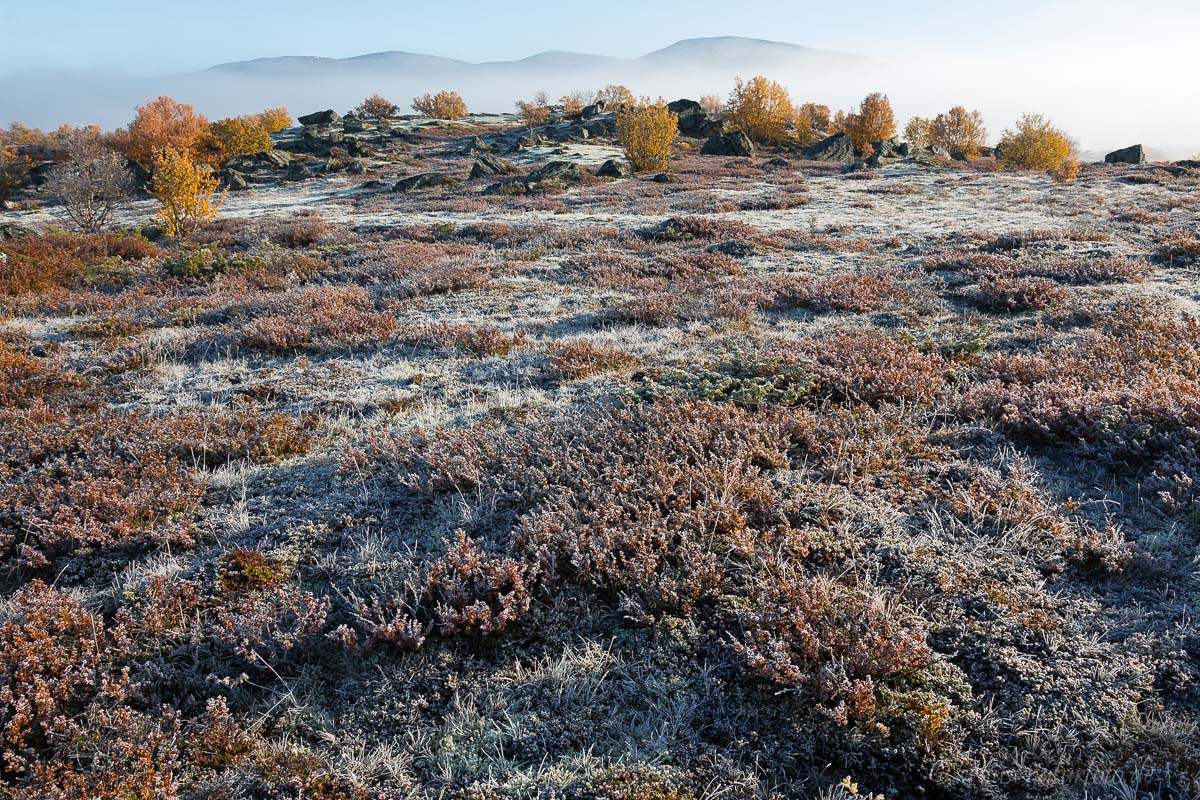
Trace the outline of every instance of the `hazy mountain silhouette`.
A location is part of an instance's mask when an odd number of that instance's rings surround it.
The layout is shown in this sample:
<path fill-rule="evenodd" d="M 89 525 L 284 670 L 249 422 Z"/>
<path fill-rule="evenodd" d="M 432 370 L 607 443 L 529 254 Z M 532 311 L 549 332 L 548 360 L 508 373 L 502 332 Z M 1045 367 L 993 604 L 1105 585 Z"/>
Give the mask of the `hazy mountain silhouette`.
<path fill-rule="evenodd" d="M 43 73 L 0 78 L 0 120 L 18 120 L 41 127 L 53 127 L 65 121 L 115 127 L 130 120 L 135 106 L 162 93 L 192 103 L 212 119 L 283 105 L 297 115 L 328 106 L 344 112 L 369 94 L 381 93 L 406 108 L 413 95 L 444 89 L 459 90 L 474 111 L 511 111 L 514 100 L 546 89 L 552 98 L 577 89 L 596 89 L 610 83 L 624 83 L 640 94 L 676 97 L 726 91 L 733 76 L 769 72 L 780 79 L 803 80 L 814 96 L 845 81 L 849 75 L 871 63 L 862 57 L 778 42 L 736 37 L 688 39 L 634 59 L 560 51 L 546 51 L 519 60 L 475 63 L 425 54 L 394 51 L 343 58 L 286 56 L 225 63 L 191 74 L 145 78 Z"/>

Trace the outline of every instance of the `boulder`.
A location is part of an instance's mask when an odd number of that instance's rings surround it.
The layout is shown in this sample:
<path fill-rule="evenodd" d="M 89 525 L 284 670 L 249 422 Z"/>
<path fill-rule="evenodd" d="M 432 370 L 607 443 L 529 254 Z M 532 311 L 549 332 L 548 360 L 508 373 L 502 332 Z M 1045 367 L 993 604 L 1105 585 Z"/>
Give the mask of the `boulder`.
<path fill-rule="evenodd" d="M 818 161 L 833 162 L 851 162 L 855 160 L 855 153 L 853 143 L 848 133 L 840 132 L 806 148 L 803 155 L 805 159 Z"/>
<path fill-rule="evenodd" d="M 1200 160 L 1182 160 L 1174 162 L 1174 166 L 1180 167 L 1186 170 L 1200 169 Z"/>
<path fill-rule="evenodd" d="M 735 258 L 742 259 L 762 254 L 764 250 L 761 246 L 750 241 L 738 239 L 711 245 L 705 249 L 709 252 L 720 253 Z"/>
<path fill-rule="evenodd" d="M 492 151 L 493 147 L 479 136 L 475 136 L 466 145 L 463 152 L 467 155 L 476 155 L 482 153 L 487 153 Z"/>
<path fill-rule="evenodd" d="M 899 157 L 898 148 L 901 143 L 897 138 L 876 141 L 872 145 L 874 153 L 881 158 L 886 159 Z"/>
<path fill-rule="evenodd" d="M 615 116 L 609 116 L 601 117 L 588 120 L 579 127 L 588 133 L 589 136 L 610 136 L 615 135 L 616 127 Z"/>
<path fill-rule="evenodd" d="M 552 161 L 527 174 L 526 182 L 539 182 L 549 180 L 578 180 L 582 178 L 583 174 L 578 165 L 572 162 L 560 161 Z"/>
<path fill-rule="evenodd" d="M 455 188 L 462 186 L 460 182 L 452 176 L 434 173 L 424 173 L 398 181 L 393 188 L 393 192 L 407 193 L 437 188 Z"/>
<path fill-rule="evenodd" d="M 581 113 L 581 118 L 588 119 L 595 117 L 606 112 L 606 104 L 603 100 L 598 102 L 584 107 Z"/>
<path fill-rule="evenodd" d="M 366 168 L 362 160 L 354 159 L 347 164 L 346 168 L 349 173 L 356 175 L 361 175 L 366 172 Z"/>
<path fill-rule="evenodd" d="M 291 181 L 301 181 L 309 179 L 315 176 L 315 172 L 302 162 L 298 161 L 294 161 L 289 166 L 284 180 Z"/>
<path fill-rule="evenodd" d="M 489 153 L 484 153 L 476 159 L 470 173 L 470 179 L 490 177 L 500 175 L 511 174 L 516 171 L 512 164 L 507 161 Z"/>
<path fill-rule="evenodd" d="M 289 165 L 292 159 L 291 155 L 283 151 L 277 150 L 268 150 L 257 154 L 256 156 L 259 160 L 276 168 L 283 168 Z"/>
<path fill-rule="evenodd" d="M 622 178 L 628 177 L 632 174 L 632 170 L 627 162 L 614 159 L 609 159 L 603 163 L 596 173 L 599 177 Z"/>
<path fill-rule="evenodd" d="M 17 225 L 9 223 L 0 223 L 0 241 L 13 241 L 33 236 L 34 232 L 27 228 Z"/>
<path fill-rule="evenodd" d="M 250 155 L 233 157 L 224 164 L 224 170 L 244 174 L 264 169 L 267 165 L 256 156 Z"/>
<path fill-rule="evenodd" d="M 763 164 L 764 168 L 785 168 L 791 165 L 787 159 L 776 157 L 778 158 L 773 158 L 767 161 Z"/>
<path fill-rule="evenodd" d="M 220 176 L 223 184 L 231 191 L 241 191 L 249 188 L 249 183 L 243 174 L 235 170 L 226 168 L 222 171 Z"/>
<path fill-rule="evenodd" d="M 135 186 L 140 189 L 146 186 L 151 180 L 153 176 L 152 170 L 143 163 L 133 160 L 126 161 L 126 168 L 132 175 Z"/>
<path fill-rule="evenodd" d="M 931 153 L 931 154 L 939 158 L 947 160 L 952 160 L 952 155 L 948 149 L 939 145 L 935 145 L 926 149 Z"/>
<path fill-rule="evenodd" d="M 525 181 L 520 179 L 502 181 L 489 186 L 481 193 L 486 196 L 499 195 L 505 196 L 529 194 L 529 188 Z"/>
<path fill-rule="evenodd" d="M 736 131 L 729 134 L 715 134 L 709 137 L 701 149 L 701 155 L 753 157 L 754 153 L 753 143 L 743 131 Z"/>
<path fill-rule="evenodd" d="M 720 127 L 720 122 L 710 117 L 697 101 L 681 99 L 668 104 L 668 110 L 677 115 L 679 132 L 683 135 L 697 137 L 709 135 Z"/>
<path fill-rule="evenodd" d="M 1146 163 L 1146 156 L 1144 148 L 1140 143 L 1126 148 L 1121 149 L 1108 153 L 1105 157 L 1105 163 L 1110 164 L 1141 164 Z"/>
<path fill-rule="evenodd" d="M 677 183 L 677 178 L 669 173 L 664 172 L 654 175 L 651 179 L 651 181 L 662 184 Z"/>
<path fill-rule="evenodd" d="M 298 123 L 303 126 L 316 125 L 331 125 L 337 123 L 341 118 L 336 112 L 331 109 L 312 113 L 297 118 Z"/>
<path fill-rule="evenodd" d="M 348 133 L 362 133 L 373 129 L 373 126 L 357 118 L 345 118 L 343 126 L 343 130 Z"/>

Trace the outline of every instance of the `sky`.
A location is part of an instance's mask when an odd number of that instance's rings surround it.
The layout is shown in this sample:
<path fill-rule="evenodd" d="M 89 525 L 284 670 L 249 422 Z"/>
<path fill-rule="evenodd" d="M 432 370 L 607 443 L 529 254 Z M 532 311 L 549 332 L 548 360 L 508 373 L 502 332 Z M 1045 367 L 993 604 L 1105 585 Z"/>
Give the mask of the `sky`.
<path fill-rule="evenodd" d="M 800 0 L 756 3 L 752 13 L 742 13 L 731 0 L 608 0 L 602 3 L 525 0 L 515 3 L 444 0 L 417 3 L 406 0 L 219 0 L 176 2 L 169 0 L 0 0 L 0 74 L 43 69 L 100 69 L 146 74 L 193 70 L 229 61 L 280 55 L 350 56 L 385 50 L 405 50 L 478 61 L 512 59 L 553 48 L 631 57 L 692 37 L 734 35 L 896 58 L 929 51 L 1019 57 L 1048 49 L 1087 53 L 1091 59 L 1141 59 L 1158 57 L 1177 43 L 1193 51 L 1200 36 L 1199 0 L 1007 0 L 1003 2 L 924 0 L 855 0 L 851 3 Z"/>
<path fill-rule="evenodd" d="M 744 36 L 859 54 L 884 65 L 879 89 L 890 94 L 900 116 L 935 114 L 954 101 L 980 108 L 997 131 L 1023 111 L 1044 111 L 1079 131 L 1084 146 L 1122 146 L 1143 137 L 1163 147 L 1200 149 L 1200 104 L 1194 103 L 1200 30 L 1200 0 L 1007 0 L 1000 2 L 925 0 L 882 0 L 758 2 L 748 14 L 731 0 L 608 0 L 592 3 L 557 0 L 411 2 L 407 0 L 103 0 L 0 0 L 0 121 L 46 108 L 50 117 L 54 91 L 62 93 L 61 104 L 81 108 L 60 87 L 74 84 L 86 98 L 91 86 L 118 85 L 123 77 L 137 78 L 152 93 L 170 77 L 233 61 L 287 55 L 346 57 L 392 49 L 477 61 L 516 60 L 545 50 L 566 50 L 632 58 L 691 37 Z M 788 86 L 795 97 L 841 104 L 854 98 L 809 97 L 804 86 Z M 64 73 L 56 83 L 39 76 L 50 71 Z M 23 92 L 23 106 L 11 99 Z"/>

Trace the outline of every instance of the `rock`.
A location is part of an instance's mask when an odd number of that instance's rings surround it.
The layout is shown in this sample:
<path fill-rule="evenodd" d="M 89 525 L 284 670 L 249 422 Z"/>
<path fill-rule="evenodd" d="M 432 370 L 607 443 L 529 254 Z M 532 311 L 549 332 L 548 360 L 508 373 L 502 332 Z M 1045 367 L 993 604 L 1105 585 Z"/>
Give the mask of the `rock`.
<path fill-rule="evenodd" d="M 1105 163 L 1110 164 L 1141 164 L 1146 163 L 1146 156 L 1144 148 L 1140 143 L 1126 148 L 1121 149 L 1108 153 L 1105 157 Z"/>
<path fill-rule="evenodd" d="M 997 152 L 995 148 L 985 147 L 981 147 L 978 151 L 978 155 L 982 158 L 992 158 L 997 156 Z"/>
<path fill-rule="evenodd" d="M 952 160 L 952 155 L 948 149 L 939 145 L 935 145 L 926 149 L 931 153 L 931 154 L 939 158 L 947 160 Z"/>
<path fill-rule="evenodd" d="M 585 107 L 584 108 L 581 113 L 581 118 L 586 119 L 590 119 L 606 112 L 606 103 L 601 101 Z"/>
<path fill-rule="evenodd" d="M 744 132 L 737 131 L 729 134 L 715 134 L 709 137 L 701 149 L 701 155 L 753 157 L 754 153 L 753 143 Z"/>
<path fill-rule="evenodd" d="M 132 175 L 136 187 L 140 189 L 146 186 L 151 180 L 153 176 L 152 170 L 143 163 L 133 160 L 126 161 L 126 168 Z"/>
<path fill-rule="evenodd" d="M 470 178 L 475 179 L 510 174 L 516 171 L 512 164 L 507 161 L 489 153 L 484 153 L 476 159 L 470 173 Z"/>
<path fill-rule="evenodd" d="M 624 178 L 628 177 L 632 174 L 632 170 L 628 163 L 614 159 L 609 159 L 603 163 L 596 173 L 599 177 Z"/>
<path fill-rule="evenodd" d="M 578 165 L 572 162 L 560 161 L 552 161 L 526 175 L 526 182 L 539 182 L 549 180 L 578 180 L 582 178 L 583 174 Z"/>
<path fill-rule="evenodd" d="M 868 169 L 869 167 L 866 161 L 860 160 L 856 160 L 844 168 L 843 172 L 848 173 L 864 171 Z"/>
<path fill-rule="evenodd" d="M 897 155 L 904 158 L 909 157 L 912 149 L 910 144 L 906 142 L 901 142 L 895 146 L 894 150 Z"/>
<path fill-rule="evenodd" d="M 262 162 L 256 155 L 248 155 L 246 156 L 238 156 L 231 159 L 224 164 L 224 170 L 239 173 L 250 173 L 264 169 L 267 165 Z"/>
<path fill-rule="evenodd" d="M 292 160 L 292 156 L 288 153 L 278 150 L 264 151 L 256 155 L 256 158 L 268 165 L 277 168 L 283 168 L 288 166 Z"/>
<path fill-rule="evenodd" d="M 615 135 L 616 127 L 615 116 L 600 117 L 602 118 L 591 119 L 585 122 L 580 126 L 582 130 L 586 131 L 589 136 L 610 136 Z"/>
<path fill-rule="evenodd" d="M 949 160 L 949 153 L 943 148 L 919 148 L 913 152 L 910 157 L 912 161 L 918 164 L 931 167 L 944 167 Z M 941 151 L 944 155 L 941 154 L 937 151 Z"/>
<path fill-rule="evenodd" d="M 362 133 L 373 129 L 373 126 L 363 121 L 356 118 L 345 118 L 343 126 L 343 130 L 348 133 Z"/>
<path fill-rule="evenodd" d="M 1180 167 L 1186 170 L 1200 169 L 1200 160 L 1182 160 L 1174 162 L 1174 166 Z"/>
<path fill-rule="evenodd" d="M 787 159 L 781 158 L 774 158 L 765 162 L 763 166 L 773 168 L 785 168 L 791 165 Z"/>
<path fill-rule="evenodd" d="M 220 176 L 223 183 L 230 191 L 241 191 L 249 188 L 249 183 L 243 174 L 233 169 L 226 168 L 222 171 Z"/>
<path fill-rule="evenodd" d="M 331 109 L 312 113 L 297 118 L 298 123 L 303 126 L 316 125 L 331 125 L 337 123 L 341 118 L 336 112 Z"/>
<path fill-rule="evenodd" d="M 655 183 L 666 184 L 677 182 L 677 178 L 669 173 L 664 172 L 655 175 L 650 179 Z"/>
<path fill-rule="evenodd" d="M 479 136 L 474 136 L 468 143 L 464 149 L 464 154 L 469 155 L 474 155 L 482 153 L 487 153 L 492 151 L 493 147 Z"/>
<path fill-rule="evenodd" d="M 952 151 L 951 157 L 954 161 L 965 162 L 970 160 L 968 156 L 965 152 L 959 151 Z"/>
<path fill-rule="evenodd" d="M 851 162 L 855 160 L 855 153 L 853 143 L 848 133 L 840 132 L 806 148 L 803 155 L 805 159 L 818 161 L 833 162 L 837 161 L 846 162 Z"/>
<path fill-rule="evenodd" d="M 461 186 L 461 182 L 452 176 L 433 173 L 424 173 L 398 181 L 393 188 L 394 192 L 407 193 L 437 188 L 456 188 Z"/>
<path fill-rule="evenodd" d="M 356 157 L 363 157 L 372 155 L 374 151 L 373 147 L 365 141 L 358 139 L 351 139 L 347 144 L 346 149 L 351 156 Z"/>
<path fill-rule="evenodd" d="M 301 181 L 309 179 L 315 176 L 315 172 L 302 162 L 297 161 L 290 163 L 284 180 L 291 181 Z"/>
<path fill-rule="evenodd" d="M 34 235 L 33 231 L 25 227 L 9 223 L 0 223 L 0 241 L 13 241 L 26 238 Z"/>
<path fill-rule="evenodd" d="M 354 159 L 347 164 L 346 168 L 349 173 L 356 175 L 361 175 L 366 172 L 366 168 L 362 160 Z"/>
<path fill-rule="evenodd" d="M 742 259 L 763 253 L 763 248 L 755 243 L 744 240 L 731 240 L 708 246 L 705 251 L 720 253 L 735 258 Z"/>
<path fill-rule="evenodd" d="M 885 159 L 899 157 L 897 150 L 900 143 L 898 139 L 892 139 L 875 141 L 872 146 L 875 155 Z"/>
<path fill-rule="evenodd" d="M 519 179 L 515 180 L 502 181 L 489 186 L 481 193 L 486 196 L 499 195 L 524 195 L 529 194 L 529 188 L 524 180 Z"/>
<path fill-rule="evenodd" d="M 694 229 L 683 219 L 672 217 L 651 228 L 644 233 L 652 240 L 662 242 L 670 242 L 691 240 L 695 238 Z"/>
<path fill-rule="evenodd" d="M 713 119 L 706 113 L 698 102 L 692 100 L 680 99 L 668 104 L 668 110 L 677 115 L 679 132 L 683 135 L 697 137 L 709 135 L 720 127 L 719 121 Z"/>

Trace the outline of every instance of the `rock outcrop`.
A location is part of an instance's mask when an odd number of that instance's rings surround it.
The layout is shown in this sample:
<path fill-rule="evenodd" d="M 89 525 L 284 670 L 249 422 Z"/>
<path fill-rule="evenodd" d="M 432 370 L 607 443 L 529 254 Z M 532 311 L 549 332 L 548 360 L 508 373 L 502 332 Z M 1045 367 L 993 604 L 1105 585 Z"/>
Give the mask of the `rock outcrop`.
<path fill-rule="evenodd" d="M 1146 163 L 1146 154 L 1143 145 L 1139 144 L 1120 149 L 1109 153 L 1105 156 L 1105 163 L 1110 164 L 1141 164 Z"/>
<path fill-rule="evenodd" d="M 743 131 L 736 131 L 729 134 L 714 134 L 708 138 L 701 150 L 702 155 L 753 157 L 754 153 L 754 146 L 749 137 Z"/>
<path fill-rule="evenodd" d="M 806 148 L 803 154 L 805 159 L 810 160 L 830 162 L 851 162 L 855 160 L 854 146 L 850 136 L 843 132 L 831 136 Z"/>

